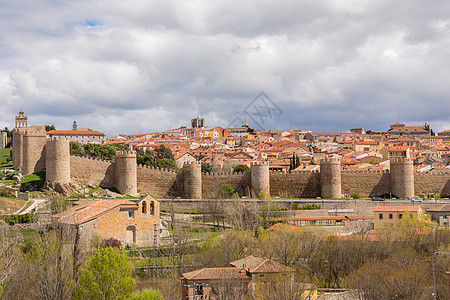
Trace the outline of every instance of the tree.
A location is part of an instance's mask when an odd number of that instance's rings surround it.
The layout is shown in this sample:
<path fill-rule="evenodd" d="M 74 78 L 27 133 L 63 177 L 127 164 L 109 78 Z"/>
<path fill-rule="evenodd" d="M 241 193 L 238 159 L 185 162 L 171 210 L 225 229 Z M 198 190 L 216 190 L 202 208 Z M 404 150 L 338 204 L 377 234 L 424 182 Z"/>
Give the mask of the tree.
<path fill-rule="evenodd" d="M 137 164 L 151 166 L 156 166 L 155 162 L 155 158 L 152 152 L 148 150 L 145 151 L 145 153 L 142 149 L 138 149 L 137 152 Z"/>
<path fill-rule="evenodd" d="M 315 159 L 311 159 L 310 163 L 308 164 L 312 165 L 316 165 L 315 161 L 313 160 Z"/>
<path fill-rule="evenodd" d="M 164 159 L 159 159 L 157 165 L 158 163 L 158 167 L 161 168 L 176 169 L 175 161 L 172 159 L 166 158 L 162 158 Z"/>
<path fill-rule="evenodd" d="M 157 148 L 155 149 L 157 153 L 156 156 L 157 160 L 162 159 L 167 158 L 165 159 L 170 159 L 174 160 L 174 157 L 172 151 L 170 150 L 171 149 L 166 147 L 162 144 Z"/>
<path fill-rule="evenodd" d="M 233 170 L 233 172 L 250 172 L 250 168 L 246 165 L 244 165 L 240 164 L 240 165 L 235 166 Z"/>
<path fill-rule="evenodd" d="M 206 156 L 202 154 L 200 156 L 199 154 L 198 161 L 200 161 Z"/>
<path fill-rule="evenodd" d="M 133 267 L 126 254 L 122 254 L 119 250 L 110 247 L 97 250 L 93 256 L 87 261 L 86 268 L 79 271 L 79 279 L 75 287 L 74 296 L 75 299 L 100 299 L 104 300 L 111 299 L 129 299 L 136 284 L 135 280 L 131 276 Z"/>
<path fill-rule="evenodd" d="M 213 171 L 213 167 L 208 163 L 202 163 L 201 167 L 201 171 L 204 173 L 211 173 Z"/>
<path fill-rule="evenodd" d="M 45 125 L 45 130 L 48 131 L 55 130 L 56 129 L 54 125 Z"/>
<path fill-rule="evenodd" d="M 69 146 L 70 150 L 70 154 L 73 155 L 81 155 L 81 147 L 79 143 L 74 141 L 70 141 Z"/>

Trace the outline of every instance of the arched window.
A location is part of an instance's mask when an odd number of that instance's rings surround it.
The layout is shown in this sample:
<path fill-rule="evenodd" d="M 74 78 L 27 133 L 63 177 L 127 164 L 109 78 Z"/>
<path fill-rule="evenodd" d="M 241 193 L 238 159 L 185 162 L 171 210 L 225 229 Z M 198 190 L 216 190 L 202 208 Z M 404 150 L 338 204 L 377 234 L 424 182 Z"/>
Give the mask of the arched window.
<path fill-rule="evenodd" d="M 155 214 L 155 206 L 153 200 L 150 205 L 150 214 L 153 215 Z"/>
<path fill-rule="evenodd" d="M 142 214 L 146 214 L 147 212 L 147 205 L 146 201 L 143 201 L 142 204 Z"/>

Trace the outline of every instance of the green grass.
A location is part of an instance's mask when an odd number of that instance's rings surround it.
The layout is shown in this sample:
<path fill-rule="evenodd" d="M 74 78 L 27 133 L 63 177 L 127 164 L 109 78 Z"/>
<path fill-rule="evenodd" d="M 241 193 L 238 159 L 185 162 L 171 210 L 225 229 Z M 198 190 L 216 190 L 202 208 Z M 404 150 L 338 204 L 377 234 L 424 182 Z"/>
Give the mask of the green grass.
<path fill-rule="evenodd" d="M 24 211 L 31 206 L 34 202 L 33 200 L 29 200 L 24 207 L 20 210 L 18 214 L 22 213 Z"/>
<path fill-rule="evenodd" d="M 12 149 L 8 148 L 6 149 L 0 149 L 0 169 L 8 168 L 12 167 L 10 157 L 11 159 L 11 153 Z"/>
<path fill-rule="evenodd" d="M 22 179 L 21 184 L 28 183 L 30 183 L 34 185 L 38 190 L 42 189 L 43 186 L 45 182 L 46 176 L 45 172 L 40 172 L 38 173 L 32 174 L 24 176 L 23 181 Z"/>

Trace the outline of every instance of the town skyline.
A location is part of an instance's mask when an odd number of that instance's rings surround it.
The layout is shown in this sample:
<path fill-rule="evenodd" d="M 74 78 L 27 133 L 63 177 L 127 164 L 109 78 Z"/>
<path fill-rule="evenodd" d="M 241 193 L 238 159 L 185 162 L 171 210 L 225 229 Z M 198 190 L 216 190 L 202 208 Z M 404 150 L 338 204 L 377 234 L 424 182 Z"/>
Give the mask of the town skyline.
<path fill-rule="evenodd" d="M 244 4 L 170 1 L 163 3 L 152 1 L 121 2 L 83 1 L 75 3 L 48 1 L 33 3 L 16 1 L 0 3 L 0 121 L 0 128 L 7 126 L 21 108 L 32 118 L 32 124 L 55 124 L 56 128 L 69 129 L 74 118 L 81 126 L 103 131 L 109 136 L 121 133 L 157 131 L 186 125 L 190 118 L 201 114 L 209 124 L 225 127 L 237 117 L 246 118 L 245 109 L 263 90 L 283 113 L 264 124 L 264 129 L 304 128 L 317 132 L 343 131 L 355 127 L 363 127 L 376 131 L 386 130 L 385 125 L 399 122 L 421 126 L 426 120 L 436 132 L 450 128 L 449 76 L 447 59 L 450 42 L 448 13 L 450 9 L 446 1 L 436 1 L 425 9 L 420 2 L 398 1 L 394 7 L 390 1 L 337 3 L 333 1 L 321 3 L 283 1 L 277 3 L 249 1 Z"/>

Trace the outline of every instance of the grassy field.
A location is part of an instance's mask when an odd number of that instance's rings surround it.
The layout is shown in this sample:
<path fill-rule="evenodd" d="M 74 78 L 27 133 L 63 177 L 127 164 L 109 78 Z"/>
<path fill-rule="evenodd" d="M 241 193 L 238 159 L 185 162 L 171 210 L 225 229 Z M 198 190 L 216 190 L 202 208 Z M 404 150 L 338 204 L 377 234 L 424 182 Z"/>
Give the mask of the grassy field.
<path fill-rule="evenodd" d="M 6 168 L 12 166 L 10 161 L 11 155 L 11 149 L 9 148 L 5 149 L 0 149 L 0 169 Z"/>
<path fill-rule="evenodd" d="M 22 179 L 21 184 L 27 183 L 29 182 L 40 190 L 43 186 L 45 182 L 46 176 L 45 172 L 40 172 L 38 173 L 32 174 L 24 176 L 23 181 Z"/>
<path fill-rule="evenodd" d="M 14 212 L 20 209 L 25 205 L 27 201 L 24 200 L 19 198 L 12 198 L 0 197 L 0 214 L 9 214 Z"/>

